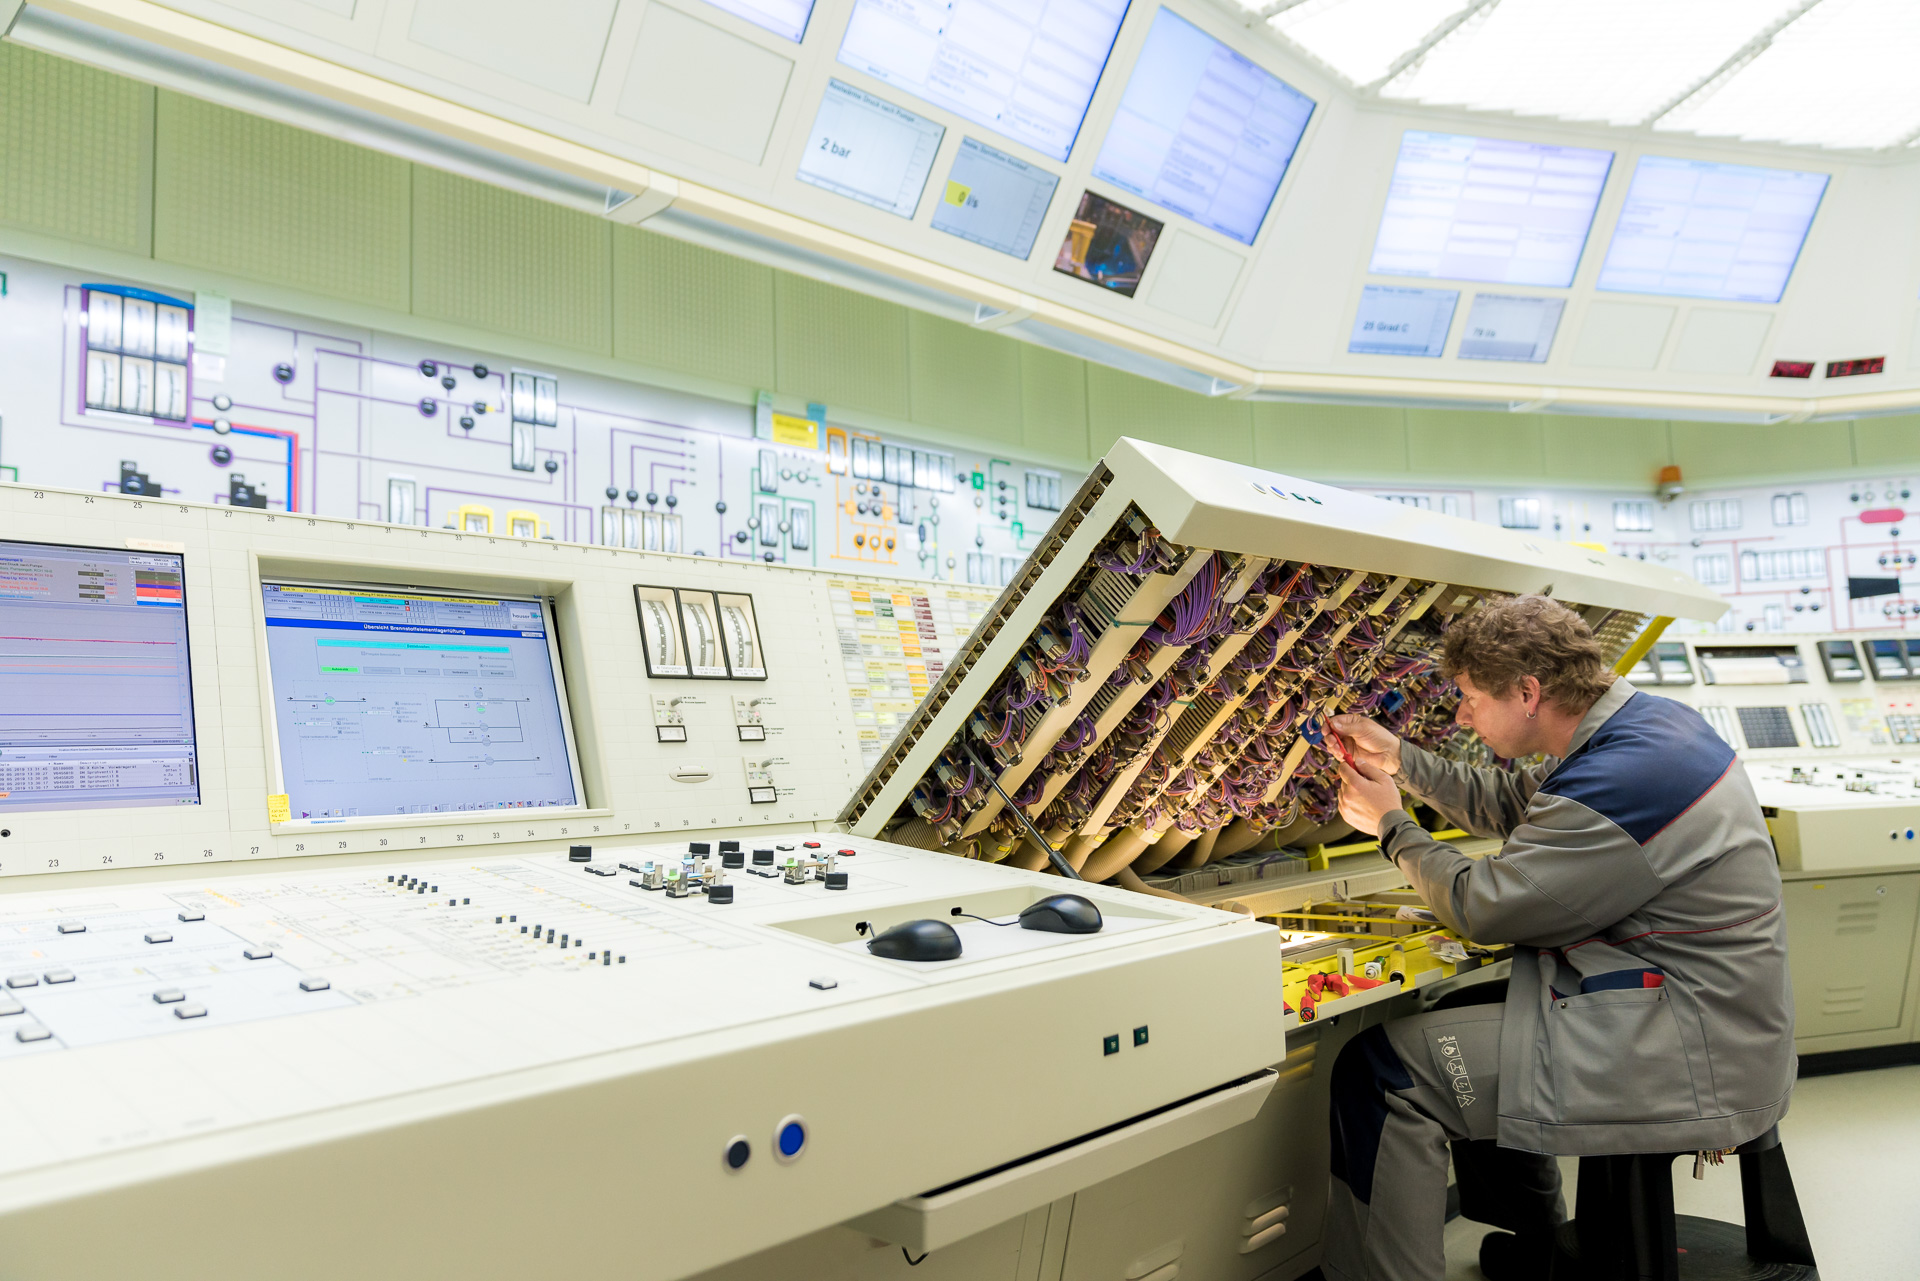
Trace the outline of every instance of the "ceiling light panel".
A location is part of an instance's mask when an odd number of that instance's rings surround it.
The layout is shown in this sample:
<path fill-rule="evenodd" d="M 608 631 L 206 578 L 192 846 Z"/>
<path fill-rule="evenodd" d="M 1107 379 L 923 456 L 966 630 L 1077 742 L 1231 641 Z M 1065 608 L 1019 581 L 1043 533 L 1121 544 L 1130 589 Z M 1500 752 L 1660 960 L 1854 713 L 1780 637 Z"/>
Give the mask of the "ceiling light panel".
<path fill-rule="evenodd" d="M 1913 71 L 1920 58 L 1920 8 L 1910 0 L 1825 0 L 1785 29 L 1749 64 L 1655 123 L 1658 129 L 1763 141 L 1868 149 L 1897 145 L 1920 130 L 1920 78 Z"/>
<path fill-rule="evenodd" d="M 1383 77 L 1401 54 L 1415 47 L 1441 23 L 1464 8 L 1467 0 L 1307 0 L 1274 16 L 1269 23 L 1273 30 L 1356 85 L 1367 85 Z"/>
<path fill-rule="evenodd" d="M 1799 0 L 1502 0 L 1459 27 L 1382 89 L 1383 97 L 1440 105 L 1638 126 L 1712 74 L 1747 43 L 1796 5 Z"/>

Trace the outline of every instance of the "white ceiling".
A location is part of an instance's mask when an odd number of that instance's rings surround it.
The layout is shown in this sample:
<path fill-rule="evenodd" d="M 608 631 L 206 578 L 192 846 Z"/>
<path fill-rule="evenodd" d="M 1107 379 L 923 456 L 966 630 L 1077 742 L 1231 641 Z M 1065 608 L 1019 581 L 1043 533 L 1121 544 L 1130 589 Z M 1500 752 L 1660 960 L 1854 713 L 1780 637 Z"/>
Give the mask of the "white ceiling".
<path fill-rule="evenodd" d="M 1323 64 L 1362 93 L 1386 101 L 1489 111 L 1759 142 L 1873 150 L 1914 147 L 1920 137 L 1920 3 L 1915 0 L 1218 0 L 1264 23 L 1277 39 Z"/>

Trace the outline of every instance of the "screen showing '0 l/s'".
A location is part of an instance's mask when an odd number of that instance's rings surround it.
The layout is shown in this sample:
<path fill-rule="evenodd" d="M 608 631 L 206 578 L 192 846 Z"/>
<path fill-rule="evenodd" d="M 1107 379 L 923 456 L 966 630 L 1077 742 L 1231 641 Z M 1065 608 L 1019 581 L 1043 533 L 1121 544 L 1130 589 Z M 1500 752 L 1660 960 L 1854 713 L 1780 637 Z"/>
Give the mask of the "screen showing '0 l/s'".
<path fill-rule="evenodd" d="M 266 582 L 262 587 L 273 701 L 283 783 L 291 819 L 312 821 L 578 806 L 579 795 L 547 611 L 538 598 L 469 597 L 403 589 Z"/>
<path fill-rule="evenodd" d="M 200 798 L 189 660 L 183 562 L 180 555 L 0 541 L 0 772 L 0 812 L 199 804 Z"/>

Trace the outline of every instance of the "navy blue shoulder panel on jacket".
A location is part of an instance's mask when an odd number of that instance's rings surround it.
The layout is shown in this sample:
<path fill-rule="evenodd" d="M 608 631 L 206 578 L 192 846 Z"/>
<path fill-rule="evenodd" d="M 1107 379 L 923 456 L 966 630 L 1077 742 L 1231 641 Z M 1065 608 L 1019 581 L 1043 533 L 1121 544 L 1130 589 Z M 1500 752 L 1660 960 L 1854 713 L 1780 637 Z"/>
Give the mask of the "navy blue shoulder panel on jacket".
<path fill-rule="evenodd" d="M 1543 783 L 1539 793 L 1573 800 L 1609 819 L 1642 845 L 1691 807 L 1725 775 L 1737 754 L 1695 710 L 1673 700 L 1637 692 Z"/>

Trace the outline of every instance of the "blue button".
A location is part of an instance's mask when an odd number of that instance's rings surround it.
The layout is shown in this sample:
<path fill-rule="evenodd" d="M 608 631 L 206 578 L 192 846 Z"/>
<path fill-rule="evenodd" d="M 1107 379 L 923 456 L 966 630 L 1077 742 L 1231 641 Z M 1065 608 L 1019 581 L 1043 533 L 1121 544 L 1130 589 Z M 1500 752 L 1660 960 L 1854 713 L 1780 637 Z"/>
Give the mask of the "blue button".
<path fill-rule="evenodd" d="M 1915 839 L 1915 833 L 1914 829 L 1910 828 L 1906 829 L 1905 836 L 1906 840 L 1911 840 Z"/>
<path fill-rule="evenodd" d="M 775 1148 L 780 1157 L 785 1160 L 795 1159 L 801 1152 L 807 1140 L 807 1131 L 803 1121 L 796 1117 L 783 1120 L 776 1133 Z"/>

